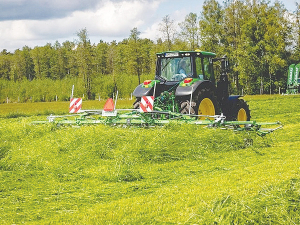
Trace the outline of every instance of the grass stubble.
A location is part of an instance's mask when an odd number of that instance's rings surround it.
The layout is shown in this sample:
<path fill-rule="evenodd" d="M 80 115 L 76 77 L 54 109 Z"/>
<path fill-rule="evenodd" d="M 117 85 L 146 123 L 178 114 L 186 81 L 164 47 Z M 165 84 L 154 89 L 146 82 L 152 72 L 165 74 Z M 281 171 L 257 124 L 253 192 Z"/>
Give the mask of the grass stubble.
<path fill-rule="evenodd" d="M 63 114 L 63 107 L 68 108 L 68 103 L 34 103 L 21 105 L 27 110 L 19 108 L 9 108 L 14 104 L 0 105 L 0 224 L 55 224 L 59 223 L 70 224 L 264 224 L 300 224 L 300 180 L 299 145 L 300 133 L 299 116 L 300 96 L 245 96 L 249 104 L 253 120 L 262 121 L 281 121 L 285 127 L 263 138 L 251 133 L 217 129 L 210 129 L 198 126 L 172 124 L 157 128 L 115 127 L 101 125 L 76 127 L 59 127 L 49 124 L 34 126 L 31 121 L 44 119 L 49 110 L 54 114 Z M 96 102 L 83 102 L 85 108 L 100 108 L 103 103 Z M 121 106 L 124 108 L 132 103 L 127 101 Z"/>

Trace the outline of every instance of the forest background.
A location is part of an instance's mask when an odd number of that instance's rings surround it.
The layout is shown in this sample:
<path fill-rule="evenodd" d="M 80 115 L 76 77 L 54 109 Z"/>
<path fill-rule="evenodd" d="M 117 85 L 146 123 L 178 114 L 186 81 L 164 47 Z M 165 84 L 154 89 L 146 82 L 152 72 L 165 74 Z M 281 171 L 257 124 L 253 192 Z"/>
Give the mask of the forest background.
<path fill-rule="evenodd" d="M 15 102 L 64 101 L 69 100 L 72 85 L 75 85 L 75 96 L 82 96 L 86 99 L 97 99 L 111 97 L 118 90 L 120 98 L 129 98 L 135 87 L 146 79 L 154 79 L 156 52 L 175 50 L 199 50 L 214 52 L 219 56 L 227 55 L 230 62 L 229 81 L 230 79 L 232 93 L 239 94 L 257 94 L 278 93 L 284 91 L 286 84 L 288 66 L 292 63 L 299 63 L 300 53 L 300 6 L 296 3 L 294 12 L 288 12 L 282 3 L 276 2 L 271 5 L 269 1 L 259 0 L 226 0 L 221 4 L 214 0 L 205 0 L 200 14 L 190 12 L 181 23 L 175 24 L 174 20 L 168 15 L 162 18 L 159 29 L 161 35 L 156 41 L 140 37 L 140 31 L 136 27 L 131 30 L 129 37 L 119 42 L 114 41 L 108 42 L 91 43 L 88 36 L 88 30 L 84 28 L 77 32 L 78 41 L 66 41 L 61 44 L 57 41 L 53 44 L 48 43 L 44 46 L 37 46 L 33 48 L 26 46 L 11 53 L 4 49 L 0 52 L 0 103 L 9 102 Z"/>

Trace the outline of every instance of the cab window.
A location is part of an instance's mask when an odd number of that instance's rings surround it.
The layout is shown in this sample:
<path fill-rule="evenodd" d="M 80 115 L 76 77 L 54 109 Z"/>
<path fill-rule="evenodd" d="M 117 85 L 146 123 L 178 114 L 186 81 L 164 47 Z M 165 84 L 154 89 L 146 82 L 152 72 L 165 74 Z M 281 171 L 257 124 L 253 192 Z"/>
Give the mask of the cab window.
<path fill-rule="evenodd" d="M 213 67 L 212 62 L 210 58 L 203 58 L 203 63 L 204 71 L 205 79 L 213 81 L 214 80 L 213 71 Z"/>
<path fill-rule="evenodd" d="M 213 79 L 212 75 L 213 73 L 212 68 L 212 64 L 210 60 L 211 59 L 206 57 L 204 58 L 197 57 L 196 60 L 196 70 L 198 78 L 203 79 L 209 80 Z"/>
<path fill-rule="evenodd" d="M 191 76 L 191 58 L 189 57 L 178 57 L 174 58 L 162 58 L 160 67 L 161 68 L 160 75 L 160 76 L 168 81 L 179 81 L 189 76 Z"/>
<path fill-rule="evenodd" d="M 204 76 L 202 64 L 202 58 L 198 57 L 196 57 L 196 69 L 197 77 L 201 79 L 204 79 Z"/>

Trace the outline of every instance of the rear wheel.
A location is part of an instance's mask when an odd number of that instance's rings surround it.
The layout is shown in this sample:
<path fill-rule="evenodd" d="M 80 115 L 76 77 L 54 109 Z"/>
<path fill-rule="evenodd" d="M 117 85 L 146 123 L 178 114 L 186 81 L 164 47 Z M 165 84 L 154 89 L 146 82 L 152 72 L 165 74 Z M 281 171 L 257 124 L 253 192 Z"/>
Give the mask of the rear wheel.
<path fill-rule="evenodd" d="M 180 112 L 183 114 L 190 114 L 188 113 L 195 115 L 203 115 L 203 117 L 199 117 L 199 119 L 203 119 L 208 118 L 204 116 L 213 116 L 220 113 L 220 110 L 218 105 L 216 95 L 215 97 L 214 91 L 208 88 L 201 88 L 193 94 L 193 98 L 191 102 L 189 100 L 185 100 L 181 102 L 181 108 Z"/>

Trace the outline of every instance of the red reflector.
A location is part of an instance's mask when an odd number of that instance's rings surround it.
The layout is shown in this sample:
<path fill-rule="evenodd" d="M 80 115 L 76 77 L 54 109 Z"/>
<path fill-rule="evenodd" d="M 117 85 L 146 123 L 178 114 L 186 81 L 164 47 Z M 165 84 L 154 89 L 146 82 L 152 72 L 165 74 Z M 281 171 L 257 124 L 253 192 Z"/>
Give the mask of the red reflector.
<path fill-rule="evenodd" d="M 109 98 L 106 102 L 104 106 L 104 111 L 113 111 L 114 109 L 114 103 L 112 98 Z"/>
<path fill-rule="evenodd" d="M 150 84 L 152 80 L 145 80 L 143 84 L 146 85 Z"/>
<path fill-rule="evenodd" d="M 190 78 L 186 78 L 184 81 L 184 83 L 189 83 L 194 79 Z"/>

